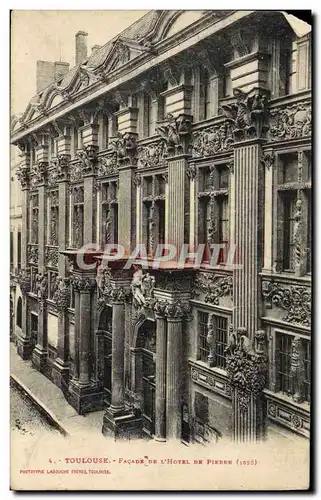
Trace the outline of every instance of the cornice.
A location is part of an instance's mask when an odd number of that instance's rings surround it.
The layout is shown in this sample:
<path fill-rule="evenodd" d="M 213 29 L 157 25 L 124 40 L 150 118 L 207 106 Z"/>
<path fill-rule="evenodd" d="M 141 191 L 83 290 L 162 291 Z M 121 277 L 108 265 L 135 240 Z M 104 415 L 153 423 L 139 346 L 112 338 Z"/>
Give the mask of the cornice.
<path fill-rule="evenodd" d="M 73 102 L 62 102 L 56 108 L 49 110 L 46 117 L 42 116 L 30 122 L 30 126 L 15 132 L 12 137 L 13 144 L 35 131 L 53 121 L 99 97 L 113 89 L 118 87 L 125 82 L 134 79 L 139 75 L 157 66 L 166 60 L 184 51 L 190 47 L 197 44 L 200 40 L 204 39 L 242 19 L 251 15 L 256 11 L 235 11 L 223 18 L 218 20 L 209 13 L 210 23 L 204 30 L 204 21 L 208 19 L 204 16 L 197 22 L 171 37 L 156 44 L 157 55 L 145 52 L 124 64 L 123 66 L 112 71 L 108 76 L 108 83 L 102 82 L 94 82 L 83 90 L 73 97 Z M 187 38 L 183 41 L 182 42 L 182 38 Z"/>

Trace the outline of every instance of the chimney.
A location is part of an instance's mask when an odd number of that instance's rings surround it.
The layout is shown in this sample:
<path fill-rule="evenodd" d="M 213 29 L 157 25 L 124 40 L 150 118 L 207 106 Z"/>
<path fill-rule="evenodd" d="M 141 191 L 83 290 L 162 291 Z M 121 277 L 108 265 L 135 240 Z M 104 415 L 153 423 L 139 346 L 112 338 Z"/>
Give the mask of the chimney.
<path fill-rule="evenodd" d="M 54 81 L 55 77 L 55 64 L 54 62 L 38 60 L 36 64 L 36 83 L 37 93 L 39 92 L 49 85 Z"/>
<path fill-rule="evenodd" d="M 75 36 L 75 64 L 77 65 L 83 62 L 87 57 L 87 39 L 88 33 L 87 33 L 83 31 L 78 31 Z"/>
<path fill-rule="evenodd" d="M 64 76 L 69 72 L 69 63 L 65 62 L 57 61 L 55 63 L 55 79 L 56 81 L 60 79 Z"/>
<path fill-rule="evenodd" d="M 101 48 L 101 45 L 96 45 L 92 46 L 91 51 L 92 49 L 92 53 L 94 53 Z"/>
<path fill-rule="evenodd" d="M 69 63 L 58 61 L 55 62 L 38 60 L 36 64 L 36 83 L 37 93 L 45 88 L 55 81 L 60 79 L 67 73 L 69 72 Z"/>

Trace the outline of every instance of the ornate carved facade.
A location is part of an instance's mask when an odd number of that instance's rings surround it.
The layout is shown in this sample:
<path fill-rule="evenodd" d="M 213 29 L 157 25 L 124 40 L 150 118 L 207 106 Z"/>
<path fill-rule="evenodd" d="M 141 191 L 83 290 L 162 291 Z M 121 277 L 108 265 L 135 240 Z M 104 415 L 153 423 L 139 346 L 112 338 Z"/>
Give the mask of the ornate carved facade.
<path fill-rule="evenodd" d="M 208 444 L 226 436 L 240 441 L 256 440 L 287 428 L 291 436 L 309 436 L 311 304 L 311 130 L 310 35 L 301 40 L 282 12 L 264 12 L 274 20 L 275 32 L 260 24 L 260 12 L 196 11 L 193 24 L 184 12 L 154 11 L 93 54 L 71 72 L 36 95 L 19 120 L 15 120 L 11 141 L 20 148 L 20 164 L 17 174 L 21 187 L 22 203 L 21 266 L 15 278 L 21 289 L 22 322 L 14 329 L 18 352 L 24 358 L 31 357 L 35 366 L 59 386 L 78 413 L 106 409 L 102 424 L 102 434 L 118 437 L 147 437 L 162 440 L 173 438 Z M 160 244 L 173 245 L 179 254 L 157 267 L 152 265 Z M 126 257 L 141 243 L 147 253 L 135 255 L 133 267 L 125 268 Z M 106 246 L 113 257 L 118 243 L 124 247 L 124 256 L 104 261 L 102 253 Z M 39 318 L 36 344 L 31 335 L 31 316 Z M 301 43 L 301 71 L 296 70 L 297 43 Z M 244 34 L 251 25 L 251 38 Z M 173 47 L 183 48 L 173 56 Z M 183 265 L 178 259 L 187 253 Z M 290 43 L 281 50 L 285 38 Z"/>

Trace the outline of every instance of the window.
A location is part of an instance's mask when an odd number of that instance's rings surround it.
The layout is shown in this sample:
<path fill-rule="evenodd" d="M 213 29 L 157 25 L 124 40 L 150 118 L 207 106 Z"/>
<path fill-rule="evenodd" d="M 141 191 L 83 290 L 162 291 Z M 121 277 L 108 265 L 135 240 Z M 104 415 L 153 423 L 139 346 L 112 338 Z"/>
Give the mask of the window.
<path fill-rule="evenodd" d="M 295 262 L 295 257 L 294 228 L 296 208 L 296 202 L 297 200 L 295 192 L 290 191 L 284 194 L 283 198 L 284 212 L 284 243 L 283 266 L 284 270 L 294 270 Z"/>
<path fill-rule="evenodd" d="M 310 190 L 307 190 L 306 194 L 307 200 L 307 272 L 310 273 L 311 271 L 311 257 L 312 245 L 311 241 L 312 223 L 312 213 L 311 198 L 311 194 Z"/>
<path fill-rule="evenodd" d="M 154 135 L 156 130 L 156 123 L 157 105 L 157 101 L 153 100 L 152 99 L 150 95 L 148 95 L 146 100 L 147 106 L 147 135 L 148 137 Z"/>
<path fill-rule="evenodd" d="M 82 248 L 83 244 L 84 207 L 84 188 L 82 186 L 73 188 L 72 197 L 73 202 L 72 239 L 72 246 L 75 248 Z"/>
<path fill-rule="evenodd" d="M 19 230 L 17 234 L 17 262 L 18 270 L 20 270 L 21 266 L 21 231 Z"/>
<path fill-rule="evenodd" d="M 152 256 L 158 244 L 163 244 L 165 240 L 165 192 L 166 178 L 164 174 L 157 175 L 144 177 L 142 185 L 143 187 L 143 241 L 145 242 L 147 255 Z"/>
<path fill-rule="evenodd" d="M 38 195 L 39 194 L 35 193 L 31 195 L 31 228 L 30 243 L 35 244 L 39 243 L 38 242 L 38 233 L 39 221 L 38 217 L 39 207 L 39 200 Z"/>
<path fill-rule="evenodd" d="M 49 235 L 48 241 L 49 245 L 58 246 L 58 242 L 59 220 L 59 192 L 57 190 L 49 192 L 49 205 L 50 207 L 49 226 L 48 237 Z"/>
<path fill-rule="evenodd" d="M 102 188 L 101 193 L 102 199 L 101 203 L 102 211 L 102 223 L 101 242 L 102 246 L 111 243 L 118 243 L 118 213 L 117 190 L 117 181 L 110 181 L 102 184 Z"/>
<path fill-rule="evenodd" d="M 48 271 L 48 299 L 53 300 L 55 293 L 57 289 L 57 283 L 58 273 L 53 271 Z"/>
<path fill-rule="evenodd" d="M 275 222 L 277 229 L 277 262 L 279 262 L 281 271 L 293 272 L 298 276 L 302 276 L 311 271 L 311 232 L 312 228 L 311 223 L 311 156 L 310 151 L 304 151 L 300 150 L 295 152 L 278 155 L 278 167 L 277 182 L 278 198 L 277 219 Z"/>
<path fill-rule="evenodd" d="M 13 268 L 14 264 L 14 256 L 13 239 L 13 232 L 10 232 L 10 267 Z"/>
<path fill-rule="evenodd" d="M 310 365 L 311 363 L 310 342 L 307 340 L 302 340 L 303 354 L 304 377 L 303 382 L 303 394 L 304 400 L 310 402 L 310 379 L 311 369 Z"/>
<path fill-rule="evenodd" d="M 210 167 L 202 167 L 199 169 L 198 202 L 198 209 L 199 213 L 198 222 L 198 242 L 209 245 L 214 244 L 224 244 L 224 248 L 221 248 L 218 259 L 217 264 L 223 264 L 227 258 L 229 239 L 229 168 L 224 164 L 222 165 L 214 165 Z"/>
<path fill-rule="evenodd" d="M 19 297 L 17 303 L 16 323 L 16 325 L 20 328 L 22 328 L 22 301 L 21 297 Z"/>
<path fill-rule="evenodd" d="M 212 117 L 211 100 L 211 89 L 210 78 L 208 70 L 204 69 L 202 72 L 201 93 L 201 105 L 203 105 L 204 109 L 204 119 L 208 119 L 208 118 Z"/>
<path fill-rule="evenodd" d="M 198 314 L 198 359 L 202 361 L 207 362 L 210 351 L 209 345 L 207 341 L 208 327 L 208 313 L 200 312 Z"/>
<path fill-rule="evenodd" d="M 228 318 L 211 313 L 199 312 L 198 315 L 198 359 L 205 362 L 210 362 L 212 366 L 223 369 L 225 369 L 226 363 L 226 357 L 225 350 L 227 346 L 228 334 Z M 211 345 L 207 341 L 210 325 L 212 328 L 213 340 Z"/>
<path fill-rule="evenodd" d="M 277 374 L 279 383 L 279 390 L 283 393 L 287 395 L 292 395 L 291 384 L 291 379 L 290 375 L 291 369 L 292 338 L 291 336 L 282 334 L 278 334 L 277 345 L 277 350 L 279 357 L 279 361 L 277 370 Z"/>
<path fill-rule="evenodd" d="M 310 364 L 311 360 L 310 353 L 311 349 L 309 340 L 299 337 L 281 333 L 277 333 L 276 338 L 276 351 L 275 355 L 276 361 L 276 384 L 277 390 L 286 395 L 293 398 L 296 402 L 310 402 Z M 297 366 L 299 370 L 293 371 L 292 366 Z"/>
<path fill-rule="evenodd" d="M 227 346 L 227 338 L 228 334 L 227 327 L 227 318 L 216 316 L 214 317 L 215 323 L 216 338 L 215 347 L 215 356 L 216 362 L 215 366 L 220 368 L 225 369 L 226 363 L 226 359 L 225 350 Z"/>

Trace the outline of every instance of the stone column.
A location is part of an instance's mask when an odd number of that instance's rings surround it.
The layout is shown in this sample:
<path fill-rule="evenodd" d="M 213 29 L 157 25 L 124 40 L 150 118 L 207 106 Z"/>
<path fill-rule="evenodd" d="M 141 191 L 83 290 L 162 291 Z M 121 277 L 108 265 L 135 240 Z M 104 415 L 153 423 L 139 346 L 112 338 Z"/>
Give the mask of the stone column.
<path fill-rule="evenodd" d="M 114 413 L 118 413 L 124 411 L 124 356 L 125 334 L 125 311 L 123 298 L 121 289 L 114 297 L 112 304 L 113 309 L 112 318 L 112 386 L 111 405 L 110 410 Z"/>
<path fill-rule="evenodd" d="M 52 367 L 52 378 L 57 386 L 62 387 L 62 383 L 63 379 L 67 385 L 69 370 L 69 334 L 67 312 L 70 302 L 70 291 L 69 280 L 68 278 L 64 278 L 59 288 L 56 292 L 54 298 L 58 312 L 58 343 L 57 347 L 58 355 Z"/>
<path fill-rule="evenodd" d="M 48 289 L 48 280 L 46 275 L 45 258 L 45 252 L 46 236 L 45 231 L 47 215 L 46 182 L 48 165 L 47 158 L 47 147 L 43 146 L 37 149 L 37 164 L 39 180 L 38 185 L 39 206 L 38 219 L 38 282 L 37 286 L 38 304 L 38 323 L 37 344 L 32 354 L 32 359 L 33 363 L 38 370 L 45 372 L 48 354 L 47 310 L 46 303 Z"/>
<path fill-rule="evenodd" d="M 168 231 L 167 229 L 168 240 L 166 243 L 176 245 L 178 255 L 184 242 L 184 219 L 185 197 L 185 169 L 187 165 L 186 156 L 183 155 L 172 158 L 170 158 L 168 162 Z"/>
<path fill-rule="evenodd" d="M 167 323 L 168 327 L 167 336 L 167 373 L 166 396 L 166 427 L 167 439 L 181 439 L 181 359 L 182 337 L 182 319 L 174 304 L 171 304 L 167 311 Z"/>
<path fill-rule="evenodd" d="M 259 290 L 258 273 L 262 270 L 263 238 L 263 226 L 264 174 L 261 159 L 261 146 L 258 141 L 252 142 L 248 141 L 237 145 L 234 152 L 236 193 L 235 202 L 237 208 L 236 215 L 235 240 L 237 248 L 240 266 L 233 272 L 234 308 L 234 327 L 245 327 L 251 339 L 258 327 L 259 309 Z"/>
<path fill-rule="evenodd" d="M 59 252 L 66 250 L 68 243 L 68 215 L 69 203 L 68 186 L 70 155 L 70 137 L 67 133 L 66 135 L 58 137 L 57 143 L 58 147 L 58 154 L 55 160 L 55 166 L 57 170 L 59 197 L 59 226 L 58 243 L 59 247 L 58 270 L 61 285 L 57 291 L 54 298 L 58 312 L 58 343 L 57 347 L 58 355 L 52 367 L 52 378 L 57 386 L 62 387 L 64 382 L 67 385 L 69 374 L 69 326 L 67 314 L 68 307 L 70 306 L 70 279 L 67 278 L 67 260 L 64 254 Z"/>
<path fill-rule="evenodd" d="M 262 159 L 261 141 L 259 137 L 255 139 L 249 139 L 235 144 L 234 156 L 235 172 L 235 204 L 236 208 L 235 229 L 235 241 L 237 249 L 239 266 L 233 271 L 233 288 L 234 298 L 233 323 L 236 330 L 237 347 L 231 355 L 230 360 L 237 359 L 242 355 L 243 345 L 252 345 L 254 350 L 254 339 L 260 327 L 261 305 L 259 274 L 262 270 L 263 260 L 264 186 L 264 175 Z M 238 379 L 235 369 L 236 364 L 227 362 L 227 368 L 230 373 L 233 389 L 233 399 L 234 437 L 237 442 L 259 441 L 264 433 L 264 403 L 262 390 L 264 383 L 266 361 L 263 353 L 260 349 L 261 362 L 253 356 L 253 361 L 257 363 L 262 376 L 251 375 L 251 364 L 247 367 L 243 365 L 244 375 L 246 379 L 246 392 L 238 383 Z"/>
<path fill-rule="evenodd" d="M 91 381 L 91 376 L 93 368 L 91 364 L 91 351 L 93 330 L 91 322 L 92 316 L 92 296 L 96 286 L 95 275 L 95 271 L 91 271 L 77 270 L 74 274 L 73 279 L 73 283 L 75 291 L 75 357 L 74 376 L 69 385 L 69 400 L 72 405 L 80 414 L 102 408 L 102 395 Z"/>
<path fill-rule="evenodd" d="M 111 275 L 105 279 L 105 289 L 101 291 L 106 298 L 108 295 L 108 302 L 112 304 L 113 311 L 112 316 L 112 384 L 111 404 L 106 410 L 104 415 L 102 431 L 104 435 L 115 438 L 113 439 L 140 437 L 141 433 L 141 419 L 138 417 L 134 408 L 125 405 L 125 344 L 129 338 L 129 332 L 124 330 L 132 325 L 128 325 L 128 310 L 126 311 L 125 301 L 131 280 L 130 274 L 124 270 L 121 271 L 121 276 L 118 277 L 120 271 L 115 263 L 116 269 L 111 270 L 118 276 L 111 279 Z"/>
<path fill-rule="evenodd" d="M 155 425 L 155 440 L 163 442 L 166 441 L 166 383 L 167 341 L 166 320 L 164 315 L 164 311 L 157 307 L 157 302 L 156 304 L 156 376 L 156 380 Z"/>
<path fill-rule="evenodd" d="M 91 321 L 90 306 L 90 299 L 91 301 L 90 292 L 90 287 L 88 287 L 84 284 L 80 290 L 80 331 L 79 354 L 79 384 L 83 385 L 85 386 L 89 384 L 90 378 L 90 368 L 89 364 L 90 346 Z"/>
<path fill-rule="evenodd" d="M 17 172 L 17 176 L 21 184 L 22 222 L 21 253 L 21 274 L 19 280 L 20 287 L 22 294 L 22 327 L 21 335 L 17 336 L 17 352 L 23 359 L 27 359 L 31 353 L 31 348 L 29 335 L 28 314 L 28 294 L 30 290 L 30 272 L 27 268 L 28 262 L 27 258 L 28 244 L 29 213 L 28 200 L 30 173 L 30 155 L 27 149 L 27 145 L 21 145 L 22 152 L 20 156 L 21 160 L 20 167 Z"/>

